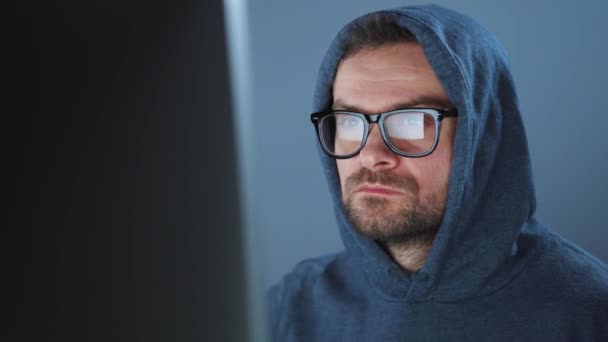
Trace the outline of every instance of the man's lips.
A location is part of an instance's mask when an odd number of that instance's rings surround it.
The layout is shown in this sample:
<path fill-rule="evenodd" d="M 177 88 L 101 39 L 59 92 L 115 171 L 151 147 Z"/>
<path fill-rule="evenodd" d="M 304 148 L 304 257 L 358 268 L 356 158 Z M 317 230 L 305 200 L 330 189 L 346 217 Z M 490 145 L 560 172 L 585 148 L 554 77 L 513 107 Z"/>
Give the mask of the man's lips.
<path fill-rule="evenodd" d="M 377 185 L 373 185 L 368 184 L 360 186 L 355 190 L 355 193 L 360 193 L 380 195 L 400 195 L 404 194 L 404 192 L 396 189 Z"/>

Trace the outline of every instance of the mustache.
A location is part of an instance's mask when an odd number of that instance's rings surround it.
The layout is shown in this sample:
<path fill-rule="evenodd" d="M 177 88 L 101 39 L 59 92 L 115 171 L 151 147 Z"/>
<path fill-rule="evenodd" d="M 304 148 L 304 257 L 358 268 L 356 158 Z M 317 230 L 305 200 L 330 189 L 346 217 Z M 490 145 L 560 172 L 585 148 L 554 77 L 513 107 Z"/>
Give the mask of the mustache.
<path fill-rule="evenodd" d="M 356 190 L 360 185 L 365 183 L 376 184 L 392 188 L 406 192 L 417 193 L 418 191 L 418 185 L 412 178 L 401 175 L 398 176 L 387 172 L 374 172 L 368 169 L 361 169 L 347 178 L 345 184 L 345 193 L 349 194 Z"/>

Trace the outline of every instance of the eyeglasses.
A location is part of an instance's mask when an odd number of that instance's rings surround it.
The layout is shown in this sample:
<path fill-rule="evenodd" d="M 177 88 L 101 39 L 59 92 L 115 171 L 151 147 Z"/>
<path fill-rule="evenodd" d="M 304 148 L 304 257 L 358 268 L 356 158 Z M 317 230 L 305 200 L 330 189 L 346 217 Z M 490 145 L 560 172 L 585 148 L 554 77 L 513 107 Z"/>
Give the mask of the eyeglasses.
<path fill-rule="evenodd" d="M 373 115 L 369 115 L 348 111 L 336 110 L 313 113 L 311 119 L 324 152 L 333 158 L 342 159 L 350 158 L 358 154 L 364 147 L 370 132 L 370 124 L 374 123 L 378 125 L 382 138 L 391 151 L 403 157 L 421 157 L 431 154 L 437 146 L 441 127 L 441 122 L 445 118 L 458 116 L 456 108 L 448 109 L 418 108 L 406 108 Z"/>

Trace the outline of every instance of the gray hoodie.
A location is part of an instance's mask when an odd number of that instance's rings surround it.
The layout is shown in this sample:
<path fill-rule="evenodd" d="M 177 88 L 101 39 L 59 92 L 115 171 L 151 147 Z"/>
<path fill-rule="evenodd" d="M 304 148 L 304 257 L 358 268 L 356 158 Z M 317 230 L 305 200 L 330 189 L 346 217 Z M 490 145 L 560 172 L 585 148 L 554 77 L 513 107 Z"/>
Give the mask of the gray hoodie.
<path fill-rule="evenodd" d="M 435 5 L 406 7 L 390 10 L 399 25 L 411 31 L 423 48 L 425 55 L 459 114 L 445 212 L 428 258 L 420 271 L 413 273 L 401 269 L 376 242 L 360 234 L 352 227 L 343 210 L 339 180 L 335 160 L 320 152 L 345 250 L 337 254 L 304 261 L 269 291 L 270 313 L 270 333 L 276 341 L 608 341 L 608 269 L 605 264 L 554 233 L 535 219 L 535 195 L 527 143 L 506 52 L 490 33 L 473 20 L 456 12 Z M 358 19 L 346 25 L 332 43 L 322 63 L 315 92 L 313 112 L 327 110 L 332 106 L 332 87 L 338 65 L 342 57 L 344 38 Z"/>

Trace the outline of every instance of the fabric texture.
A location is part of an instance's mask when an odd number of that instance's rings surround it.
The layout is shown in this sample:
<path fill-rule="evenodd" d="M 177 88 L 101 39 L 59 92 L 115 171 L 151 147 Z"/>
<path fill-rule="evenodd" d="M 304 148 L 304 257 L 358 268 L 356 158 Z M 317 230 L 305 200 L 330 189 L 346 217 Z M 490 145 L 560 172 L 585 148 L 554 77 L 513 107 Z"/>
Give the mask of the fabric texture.
<path fill-rule="evenodd" d="M 420 271 L 413 273 L 402 270 L 375 242 L 359 234 L 349 223 L 342 208 L 340 185 L 335 160 L 327 156 L 319 149 L 345 250 L 336 254 L 304 261 L 269 290 L 270 334 L 277 341 L 608 341 L 608 266 L 539 223 L 534 217 L 536 202 L 527 142 L 507 57 L 503 48 L 490 33 L 470 18 L 439 5 L 405 7 L 386 11 L 395 16 L 399 25 L 411 31 L 422 46 L 427 59 L 459 113 L 446 207 L 442 222 L 425 265 Z M 344 38 L 358 18 L 343 28 L 332 43 L 321 65 L 315 90 L 313 111 L 328 110 L 332 103 L 332 86 L 343 51 Z"/>

